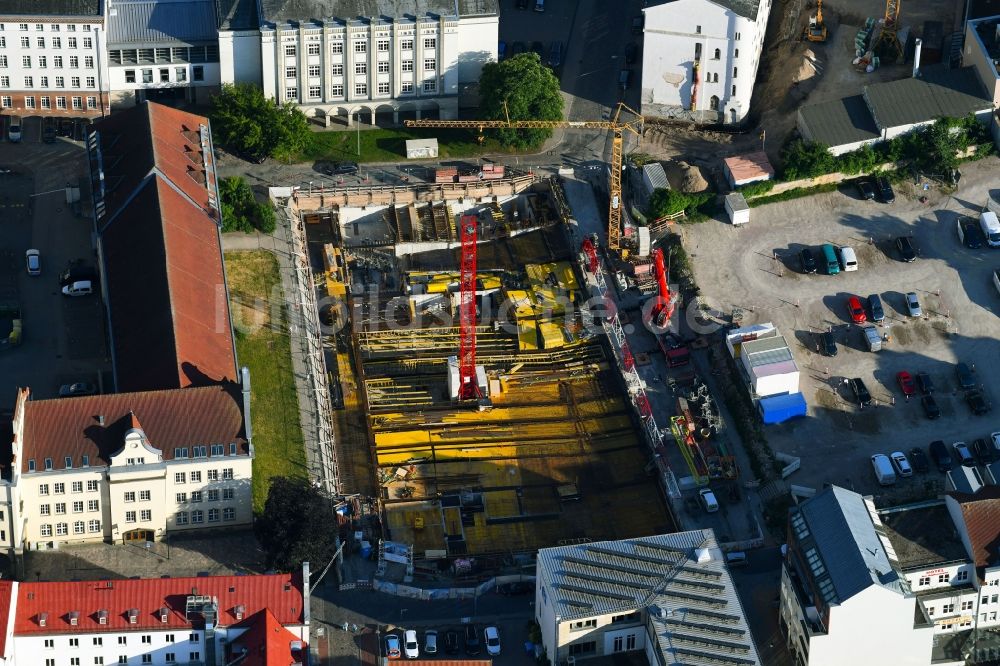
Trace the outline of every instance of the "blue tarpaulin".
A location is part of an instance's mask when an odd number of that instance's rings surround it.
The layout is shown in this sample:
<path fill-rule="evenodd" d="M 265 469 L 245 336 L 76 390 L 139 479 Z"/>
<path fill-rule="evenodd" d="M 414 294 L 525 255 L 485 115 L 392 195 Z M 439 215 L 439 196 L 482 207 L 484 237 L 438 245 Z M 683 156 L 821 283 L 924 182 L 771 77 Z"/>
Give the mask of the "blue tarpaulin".
<path fill-rule="evenodd" d="M 802 393 L 794 393 L 764 398 L 759 401 L 758 408 L 762 417 L 764 424 L 778 424 L 807 414 L 807 404 Z"/>

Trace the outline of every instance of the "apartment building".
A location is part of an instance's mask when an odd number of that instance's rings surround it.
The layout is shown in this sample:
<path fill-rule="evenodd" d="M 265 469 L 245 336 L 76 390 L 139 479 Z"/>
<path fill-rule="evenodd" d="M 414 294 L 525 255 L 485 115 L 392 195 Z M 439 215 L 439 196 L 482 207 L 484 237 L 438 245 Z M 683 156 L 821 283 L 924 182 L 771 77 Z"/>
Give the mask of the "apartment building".
<path fill-rule="evenodd" d="M 90 396 L 66 399 L 30 400 L 30 389 L 19 390 L 14 416 L 13 458 L 16 462 L 9 485 L 18 496 L 17 510 L 11 509 L 11 548 L 47 549 L 67 543 L 157 541 L 170 532 L 250 524 L 252 520 L 251 477 L 252 449 L 242 403 L 249 397 L 233 386 L 218 386 Z"/>
<path fill-rule="evenodd" d="M 45 666 L 74 666 L 96 664 L 134 664 L 220 666 L 224 664 L 306 664 L 310 618 L 309 598 L 306 590 L 310 566 L 305 562 L 301 571 L 293 574 L 56 582 L 24 582 L 0 581 L 0 618 L 6 631 L 0 638 L 0 661 Z"/>
<path fill-rule="evenodd" d="M 930 665 L 934 628 L 901 570 L 898 557 L 871 499 L 834 485 L 790 510 L 787 548 L 782 567 L 779 617 L 780 629 L 797 664 L 813 666 L 842 666 L 846 664 L 893 664 L 897 666 Z"/>
<path fill-rule="evenodd" d="M 420 0 L 405 7 L 389 0 L 362 3 L 318 0 L 323 12 L 303 17 L 299 5 L 283 0 L 261 0 L 260 54 L 261 82 L 266 94 L 281 102 L 293 102 L 309 116 L 350 125 L 357 121 L 367 124 L 399 122 L 401 118 L 438 117 L 448 119 L 457 117 L 460 96 L 476 86 L 483 63 L 497 60 L 499 11 L 497 0 Z"/>
<path fill-rule="evenodd" d="M 40 0 L 30 3 L 7 0 L 0 3 L 0 113 L 14 117 L 37 116 L 76 118 L 97 118 L 109 113 L 107 41 L 101 0 Z"/>
<path fill-rule="evenodd" d="M 681 118 L 706 123 L 738 123 L 748 114 L 764 41 L 771 4 L 771 0 L 653 0 L 645 4 L 641 93 L 641 113 L 645 116 Z"/>
<path fill-rule="evenodd" d="M 107 37 L 109 83 L 111 102 L 116 108 L 152 100 L 164 103 L 209 104 L 209 94 L 218 91 L 221 81 L 216 0 L 106 0 L 108 6 Z"/>
<path fill-rule="evenodd" d="M 589 658 L 628 653 L 643 655 L 651 666 L 697 663 L 740 664 L 750 666 L 761 663 L 723 554 L 711 529 L 655 536 L 540 549 L 537 562 L 535 618 L 540 627 L 544 649 L 552 663 L 565 664 Z"/>

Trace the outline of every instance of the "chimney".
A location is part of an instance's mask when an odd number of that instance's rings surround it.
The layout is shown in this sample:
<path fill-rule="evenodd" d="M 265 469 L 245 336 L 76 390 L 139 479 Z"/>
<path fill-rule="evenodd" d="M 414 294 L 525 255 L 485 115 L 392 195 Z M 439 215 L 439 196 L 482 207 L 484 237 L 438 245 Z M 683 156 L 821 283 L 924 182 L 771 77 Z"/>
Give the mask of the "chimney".
<path fill-rule="evenodd" d="M 922 45 L 922 40 L 918 37 L 915 41 L 914 60 L 912 76 L 917 79 L 920 75 L 920 64 Z"/>

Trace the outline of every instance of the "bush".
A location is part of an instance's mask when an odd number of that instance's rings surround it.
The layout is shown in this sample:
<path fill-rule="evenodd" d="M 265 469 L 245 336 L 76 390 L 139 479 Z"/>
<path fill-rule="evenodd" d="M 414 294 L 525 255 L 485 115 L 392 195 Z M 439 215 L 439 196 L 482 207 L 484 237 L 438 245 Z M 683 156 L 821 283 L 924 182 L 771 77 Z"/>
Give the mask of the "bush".
<path fill-rule="evenodd" d="M 222 206 L 222 232 L 235 232 L 252 233 L 255 228 L 266 234 L 273 233 L 276 227 L 275 212 L 269 203 L 259 203 L 255 200 L 252 189 L 242 178 L 238 177 L 221 179 L 219 188 Z"/>
<path fill-rule="evenodd" d="M 275 233 L 276 225 L 276 221 L 274 207 L 268 202 L 256 204 L 255 219 L 256 226 L 262 233 L 269 234 Z"/>
<path fill-rule="evenodd" d="M 829 152 L 829 148 L 826 144 L 815 142 L 807 142 L 801 139 L 795 139 L 782 150 L 783 180 L 787 181 L 803 178 L 814 177 L 835 171 L 837 167 L 836 158 Z"/>
<path fill-rule="evenodd" d="M 708 192 L 700 193 L 685 193 L 670 189 L 657 188 L 650 197 L 648 206 L 650 217 L 654 219 L 678 213 L 682 211 L 693 212 L 702 207 L 713 199 L 713 194 Z"/>
<path fill-rule="evenodd" d="M 761 196 L 771 191 L 775 185 L 775 180 L 766 180 L 752 183 L 739 187 L 738 191 L 743 194 L 746 199 L 748 199 Z"/>
<path fill-rule="evenodd" d="M 759 197 L 748 201 L 749 207 L 755 207 L 771 203 L 790 200 L 824 192 L 834 191 L 839 188 L 837 183 L 830 183 L 809 187 L 803 187 L 791 189 L 774 195 Z"/>

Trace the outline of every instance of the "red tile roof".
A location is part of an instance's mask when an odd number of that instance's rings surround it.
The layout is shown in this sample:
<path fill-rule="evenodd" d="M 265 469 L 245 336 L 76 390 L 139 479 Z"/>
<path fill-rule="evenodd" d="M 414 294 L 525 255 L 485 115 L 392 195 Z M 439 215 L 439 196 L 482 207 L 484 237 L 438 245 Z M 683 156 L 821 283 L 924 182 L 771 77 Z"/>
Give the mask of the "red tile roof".
<path fill-rule="evenodd" d="M 949 493 L 959 504 L 972 548 L 972 557 L 976 565 L 980 570 L 1000 563 L 1000 486 L 985 486 L 973 495 L 957 492 Z"/>
<path fill-rule="evenodd" d="M 37 470 L 44 470 L 43 459 L 51 458 L 56 469 L 63 469 L 65 456 L 71 457 L 74 468 L 82 466 L 82 456 L 87 455 L 91 466 L 107 464 L 111 456 L 123 447 L 125 434 L 133 425 L 133 420 L 140 422 L 150 444 L 163 452 L 164 459 L 173 459 L 175 447 L 223 443 L 229 456 L 229 444 L 236 441 L 238 455 L 248 455 L 242 411 L 242 397 L 234 385 L 131 393 L 125 393 L 30 401 L 24 402 L 22 472 L 27 472 L 27 459 L 35 460 Z"/>
<path fill-rule="evenodd" d="M 95 123 L 103 172 L 105 213 L 98 221 L 107 294 L 116 385 L 118 391 L 135 391 L 200 386 L 236 378 L 236 364 L 217 218 L 209 202 L 213 193 L 206 175 L 206 155 L 202 150 L 198 127 L 207 126 L 207 119 L 154 103 L 147 103 Z M 215 169 L 209 153 L 208 169 Z"/>
<path fill-rule="evenodd" d="M 13 582 L 9 580 L 0 580 L 0 627 L 5 628 L 0 634 L 0 659 L 6 654 L 6 628 L 8 624 L 12 601 Z"/>
<path fill-rule="evenodd" d="M 764 151 L 757 152 L 724 158 L 724 162 L 737 184 L 750 179 L 759 179 L 765 177 L 774 178 L 775 172 Z"/>
<path fill-rule="evenodd" d="M 266 607 L 282 625 L 303 625 L 303 600 L 301 574 L 277 574 L 271 575 L 144 579 L 72 582 L 27 582 L 19 584 L 14 635 L 26 635 L 132 631 L 156 629 L 185 629 L 193 626 L 186 617 L 186 603 L 188 596 L 206 596 L 218 598 L 218 626 L 238 625 Z M 106 624 L 100 624 L 101 611 L 106 611 Z M 136 609 L 135 623 L 130 622 L 130 612 Z M 165 609 L 166 623 L 161 620 L 161 609 Z M 71 624 L 72 613 L 77 615 L 77 624 Z M 244 606 L 240 620 L 237 615 L 239 606 Z M 45 626 L 40 625 L 44 613 Z"/>
<path fill-rule="evenodd" d="M 305 656 L 308 651 L 308 644 L 281 624 L 269 609 L 264 609 L 249 620 L 250 629 L 230 643 L 229 658 L 230 662 L 243 655 L 243 659 L 239 662 L 240 666 L 290 666 L 307 662 Z"/>

